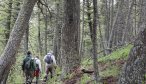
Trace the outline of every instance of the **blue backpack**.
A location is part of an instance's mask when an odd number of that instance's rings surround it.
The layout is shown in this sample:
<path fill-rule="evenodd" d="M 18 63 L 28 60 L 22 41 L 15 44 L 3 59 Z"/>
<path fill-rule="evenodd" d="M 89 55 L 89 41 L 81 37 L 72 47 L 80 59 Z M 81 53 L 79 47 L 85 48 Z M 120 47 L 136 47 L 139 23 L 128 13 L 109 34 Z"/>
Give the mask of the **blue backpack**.
<path fill-rule="evenodd" d="M 45 59 L 45 61 L 48 65 L 49 64 L 53 63 L 53 61 L 51 57 L 51 55 L 47 55 Z"/>

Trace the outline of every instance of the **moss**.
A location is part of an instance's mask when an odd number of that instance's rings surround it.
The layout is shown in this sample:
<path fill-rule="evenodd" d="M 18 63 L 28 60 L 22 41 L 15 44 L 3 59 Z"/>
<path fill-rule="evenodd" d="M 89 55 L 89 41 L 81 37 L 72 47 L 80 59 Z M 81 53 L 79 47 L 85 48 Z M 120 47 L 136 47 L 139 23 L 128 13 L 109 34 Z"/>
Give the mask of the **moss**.
<path fill-rule="evenodd" d="M 98 62 L 104 62 L 105 63 L 109 61 L 112 61 L 120 59 L 127 59 L 129 53 L 131 48 L 132 48 L 132 45 L 128 45 L 128 46 L 123 47 L 119 49 L 118 49 L 110 54 L 106 56 L 102 57 L 101 56 L 98 60 Z"/>

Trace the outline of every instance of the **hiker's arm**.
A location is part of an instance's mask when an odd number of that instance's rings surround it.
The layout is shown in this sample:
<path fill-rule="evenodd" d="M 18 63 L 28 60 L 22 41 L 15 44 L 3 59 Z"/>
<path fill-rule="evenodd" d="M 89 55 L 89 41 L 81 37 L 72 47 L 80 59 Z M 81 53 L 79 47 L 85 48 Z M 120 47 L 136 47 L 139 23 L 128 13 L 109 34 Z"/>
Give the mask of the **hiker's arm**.
<path fill-rule="evenodd" d="M 53 62 L 56 66 L 56 63 L 55 56 L 52 56 Z"/>
<path fill-rule="evenodd" d="M 43 61 L 45 62 L 46 55 L 45 54 Z"/>
<path fill-rule="evenodd" d="M 42 72 L 41 63 L 41 61 L 39 59 L 38 61 L 40 72 Z"/>

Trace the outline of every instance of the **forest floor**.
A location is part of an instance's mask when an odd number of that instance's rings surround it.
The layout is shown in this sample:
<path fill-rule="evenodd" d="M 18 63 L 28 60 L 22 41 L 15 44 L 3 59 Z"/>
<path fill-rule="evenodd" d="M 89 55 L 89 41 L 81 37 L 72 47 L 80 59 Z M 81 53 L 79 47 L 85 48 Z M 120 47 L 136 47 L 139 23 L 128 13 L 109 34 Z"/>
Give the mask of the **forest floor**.
<path fill-rule="evenodd" d="M 85 73 L 80 69 L 74 72 L 74 75 L 70 78 L 66 78 L 68 79 L 64 80 L 64 84 L 80 84 L 82 83 L 77 83 L 80 81 L 84 74 L 86 74 L 91 77 L 93 78 L 94 74 L 91 72 L 95 69 L 91 68 L 86 70 L 90 73 Z M 110 72 L 105 71 L 109 68 L 111 67 L 109 66 L 114 66 L 112 65 L 119 67 L 117 68 L 121 70 L 122 67 L 125 61 L 126 60 L 117 60 L 115 61 L 110 64 L 100 62 L 98 68 L 99 66 L 99 72 L 103 73 L 106 72 L 107 72 L 107 74 L 111 72 L 109 71 Z M 110 74 L 112 75 L 108 74 L 110 75 L 104 76 L 106 77 L 102 76 L 100 82 L 103 84 L 116 84 L 117 80 L 118 82 L 118 77 L 114 75 Z M 84 84 L 94 84 L 94 80 L 92 79 L 91 79 L 85 82 L 87 83 Z M 115 74 L 118 74 L 116 71 Z M 111 73 L 113 73 L 112 71 Z"/>
<path fill-rule="evenodd" d="M 110 54 L 112 54 L 99 58 L 99 60 L 98 60 L 99 74 L 100 74 L 100 83 L 99 84 L 101 83 L 101 84 L 117 84 L 118 78 L 120 76 L 120 73 L 125 62 L 126 62 L 126 59 L 127 59 L 128 55 L 131 48 L 132 47 L 132 45 L 130 45 L 120 49 L 116 50 L 116 51 Z M 82 64 L 85 66 L 84 68 L 86 71 L 90 73 L 85 73 L 83 72 L 83 68 L 79 68 L 79 69 L 77 69 L 75 72 L 73 72 L 72 76 L 70 78 L 67 78 L 63 81 L 63 84 L 94 84 L 94 74 L 92 72 L 94 71 L 93 66 L 92 66 L 92 61 L 89 61 L 89 58 L 88 61 L 85 61 L 85 63 Z M 85 66 L 85 63 L 86 63 L 86 66 Z M 89 62 L 88 64 L 87 62 Z M 91 73 L 90 72 L 91 72 Z"/>

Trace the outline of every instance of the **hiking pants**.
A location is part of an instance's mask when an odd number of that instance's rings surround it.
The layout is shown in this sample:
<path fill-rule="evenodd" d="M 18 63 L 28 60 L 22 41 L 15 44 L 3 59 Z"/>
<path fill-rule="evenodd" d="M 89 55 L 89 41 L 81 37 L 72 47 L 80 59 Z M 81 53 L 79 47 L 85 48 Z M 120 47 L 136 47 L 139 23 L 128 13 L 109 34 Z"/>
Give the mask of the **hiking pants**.
<path fill-rule="evenodd" d="M 36 77 L 36 84 L 38 84 L 40 74 L 40 70 L 38 69 L 34 71 L 34 77 Z"/>
<path fill-rule="evenodd" d="M 29 82 L 31 83 L 33 79 L 33 72 L 35 71 L 31 71 L 25 70 L 26 82 L 26 83 Z"/>
<path fill-rule="evenodd" d="M 52 64 L 48 64 L 46 67 L 46 74 L 47 78 L 50 71 L 50 73 L 51 79 L 53 77 L 54 73 L 54 68 Z"/>

